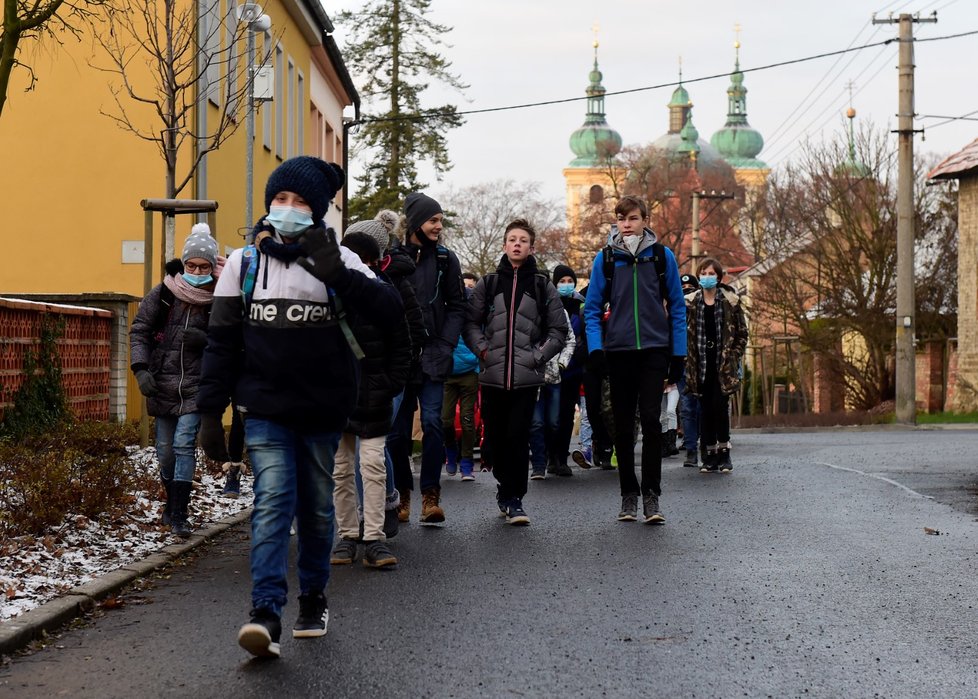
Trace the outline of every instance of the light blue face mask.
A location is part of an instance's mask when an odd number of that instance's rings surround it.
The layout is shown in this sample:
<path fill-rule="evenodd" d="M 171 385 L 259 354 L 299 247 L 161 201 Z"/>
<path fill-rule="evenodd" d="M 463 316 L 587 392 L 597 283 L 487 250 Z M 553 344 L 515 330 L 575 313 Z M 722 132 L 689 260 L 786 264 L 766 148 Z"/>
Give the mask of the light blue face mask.
<path fill-rule="evenodd" d="M 309 212 L 289 206 L 276 206 L 272 205 L 265 219 L 284 237 L 292 238 L 296 237 L 313 225 L 313 219 Z"/>
<path fill-rule="evenodd" d="M 575 283 L 558 283 L 556 287 L 559 294 L 564 297 L 569 297 L 574 293 L 575 289 Z"/>
<path fill-rule="evenodd" d="M 700 276 L 699 281 L 701 288 L 706 289 L 712 289 L 716 288 L 719 279 L 715 276 Z"/>
<path fill-rule="evenodd" d="M 207 284 L 214 280 L 212 274 L 202 275 L 196 275 L 187 273 L 183 273 L 182 276 L 188 283 L 195 287 L 199 287 Z"/>

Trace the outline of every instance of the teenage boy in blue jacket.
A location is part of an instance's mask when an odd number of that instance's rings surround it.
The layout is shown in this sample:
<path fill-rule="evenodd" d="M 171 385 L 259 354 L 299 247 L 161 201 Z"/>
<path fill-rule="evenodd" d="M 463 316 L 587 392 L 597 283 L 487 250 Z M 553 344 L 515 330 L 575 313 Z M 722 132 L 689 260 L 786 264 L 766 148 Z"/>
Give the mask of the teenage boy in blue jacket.
<path fill-rule="evenodd" d="M 662 524 L 666 521 L 658 503 L 661 492 L 661 433 L 659 419 L 662 394 L 666 383 L 676 383 L 683 374 L 686 351 L 686 313 L 678 267 L 673 253 L 658 242 L 655 234 L 648 226 L 647 204 L 637 197 L 624 196 L 615 207 L 617 225 L 612 227 L 607 246 L 594 260 L 584 312 L 590 364 L 598 372 L 606 368 L 609 379 L 622 500 L 618 521 L 637 521 L 637 496 L 642 495 L 645 524 Z M 641 489 L 634 473 L 635 448 L 634 419 L 638 407 L 643 436 Z"/>

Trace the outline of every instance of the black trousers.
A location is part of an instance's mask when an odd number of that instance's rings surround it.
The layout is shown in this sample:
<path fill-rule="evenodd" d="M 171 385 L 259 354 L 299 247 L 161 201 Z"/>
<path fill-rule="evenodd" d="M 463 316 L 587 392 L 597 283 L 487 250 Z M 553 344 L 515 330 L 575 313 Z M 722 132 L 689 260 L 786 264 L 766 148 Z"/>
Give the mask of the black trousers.
<path fill-rule="evenodd" d="M 566 464 L 569 454 L 569 447 L 572 435 L 576 408 L 580 400 L 581 375 L 565 378 L 561 382 L 558 415 L 558 428 L 555 440 L 554 451 L 558 463 Z"/>
<path fill-rule="evenodd" d="M 508 390 L 490 386 L 482 386 L 482 418 L 486 439 L 492 446 L 492 472 L 499 485 L 499 500 L 523 497 L 526 493 L 529 471 L 529 433 L 539 388 L 533 387 Z"/>
<path fill-rule="evenodd" d="M 615 446 L 622 495 L 639 494 L 661 494 L 661 427 L 660 422 L 661 402 L 670 356 L 667 349 L 649 349 L 647 350 L 611 351 L 606 353 L 610 384 L 612 409 L 615 426 Z M 643 436 L 641 490 L 635 475 L 635 415 L 637 407 L 639 413 Z"/>
<path fill-rule="evenodd" d="M 706 378 L 701 389 L 700 399 L 701 413 L 701 429 L 700 442 L 703 449 L 715 446 L 716 444 L 730 442 L 729 396 L 722 394 L 716 372 L 708 372 Z"/>
<path fill-rule="evenodd" d="M 611 435 L 606 424 L 602 408 L 602 381 L 606 379 L 605 375 L 596 373 L 586 367 L 583 377 L 583 383 L 587 413 L 592 430 L 592 453 L 597 461 L 599 454 L 604 454 L 609 458 L 613 444 Z"/>

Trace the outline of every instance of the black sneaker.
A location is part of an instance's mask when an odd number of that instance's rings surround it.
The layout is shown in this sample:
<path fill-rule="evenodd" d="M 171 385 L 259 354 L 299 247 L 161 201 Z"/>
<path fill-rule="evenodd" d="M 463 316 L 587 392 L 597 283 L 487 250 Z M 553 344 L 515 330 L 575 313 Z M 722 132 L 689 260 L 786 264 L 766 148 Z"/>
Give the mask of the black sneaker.
<path fill-rule="evenodd" d="M 501 496 L 501 490 L 499 485 L 497 485 L 496 501 L 501 517 L 505 517 L 507 514 L 507 503 Z"/>
<path fill-rule="evenodd" d="M 697 451 L 694 447 L 694 449 L 686 449 L 686 456 L 682 466 L 687 467 L 696 468 L 698 465 L 698 458 Z"/>
<path fill-rule="evenodd" d="M 382 569 L 392 569 L 397 566 L 398 560 L 388 548 L 384 542 L 377 540 L 375 541 L 366 541 L 363 559 L 363 565 L 366 567 Z"/>
<path fill-rule="evenodd" d="M 573 473 L 570 467 L 565 463 L 559 463 L 555 465 L 554 470 L 555 475 L 562 477 L 572 477 Z"/>
<path fill-rule="evenodd" d="M 293 628 L 293 638 L 312 638 L 326 635 L 329 615 L 327 600 L 322 592 L 299 595 L 299 615 Z"/>
<path fill-rule="evenodd" d="M 716 452 L 707 451 L 703 454 L 702 463 L 700 470 L 701 473 L 714 473 L 718 472 L 718 456 Z"/>
<path fill-rule="evenodd" d="M 721 473 L 730 473 L 734 469 L 730 457 L 730 447 L 722 447 L 718 449 L 717 456 L 718 468 Z"/>
<path fill-rule="evenodd" d="M 530 480 L 542 480 L 546 479 L 547 471 L 543 468 L 535 468 L 531 471 Z"/>
<path fill-rule="evenodd" d="M 399 523 L 397 506 L 390 509 L 385 509 L 385 515 L 382 529 L 387 539 L 395 538 L 399 530 Z"/>
<path fill-rule="evenodd" d="M 523 508 L 520 498 L 513 498 L 508 502 L 506 512 L 506 520 L 507 524 L 518 526 L 524 526 L 529 524 L 530 520 Z"/>
<path fill-rule="evenodd" d="M 331 555 L 330 562 L 333 565 L 345 565 L 352 564 L 356 557 L 358 541 L 352 539 L 342 538 L 335 546 Z"/>
<path fill-rule="evenodd" d="M 238 642 L 240 646 L 256 657 L 263 657 L 276 658 L 280 657 L 280 643 L 281 625 L 279 617 L 269 610 L 264 608 L 252 609 L 250 622 L 242 626 L 238 633 Z"/>
<path fill-rule="evenodd" d="M 659 497 L 653 493 L 643 495 L 643 511 L 645 524 L 664 524 L 666 520 L 659 507 Z"/>
<path fill-rule="evenodd" d="M 622 503 L 621 510 L 617 517 L 618 521 L 629 522 L 637 521 L 637 505 L 638 497 L 636 494 L 622 495 Z"/>

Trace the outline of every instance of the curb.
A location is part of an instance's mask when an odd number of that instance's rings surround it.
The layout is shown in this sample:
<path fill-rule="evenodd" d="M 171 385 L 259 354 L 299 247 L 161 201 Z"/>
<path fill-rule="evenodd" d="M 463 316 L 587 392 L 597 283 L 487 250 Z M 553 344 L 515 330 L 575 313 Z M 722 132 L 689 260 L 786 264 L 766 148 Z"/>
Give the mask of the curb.
<path fill-rule="evenodd" d="M 0 623 L 0 654 L 9 654 L 24 647 L 47 631 L 57 629 L 78 616 L 94 609 L 99 601 L 117 592 L 138 578 L 143 577 L 168 564 L 212 538 L 245 521 L 251 516 L 252 507 L 247 508 L 194 533 L 184 542 L 168 545 L 139 561 L 135 561 L 103 575 L 96 579 L 67 591 L 61 596 L 47 602 L 12 619 Z"/>
<path fill-rule="evenodd" d="M 971 430 L 978 429 L 978 423 L 933 423 L 914 425 L 902 425 L 886 423 L 869 425 L 779 426 L 731 428 L 731 434 L 770 434 L 793 433 L 806 433 L 828 431 L 846 431 L 850 432 L 871 431 L 916 431 Z"/>

